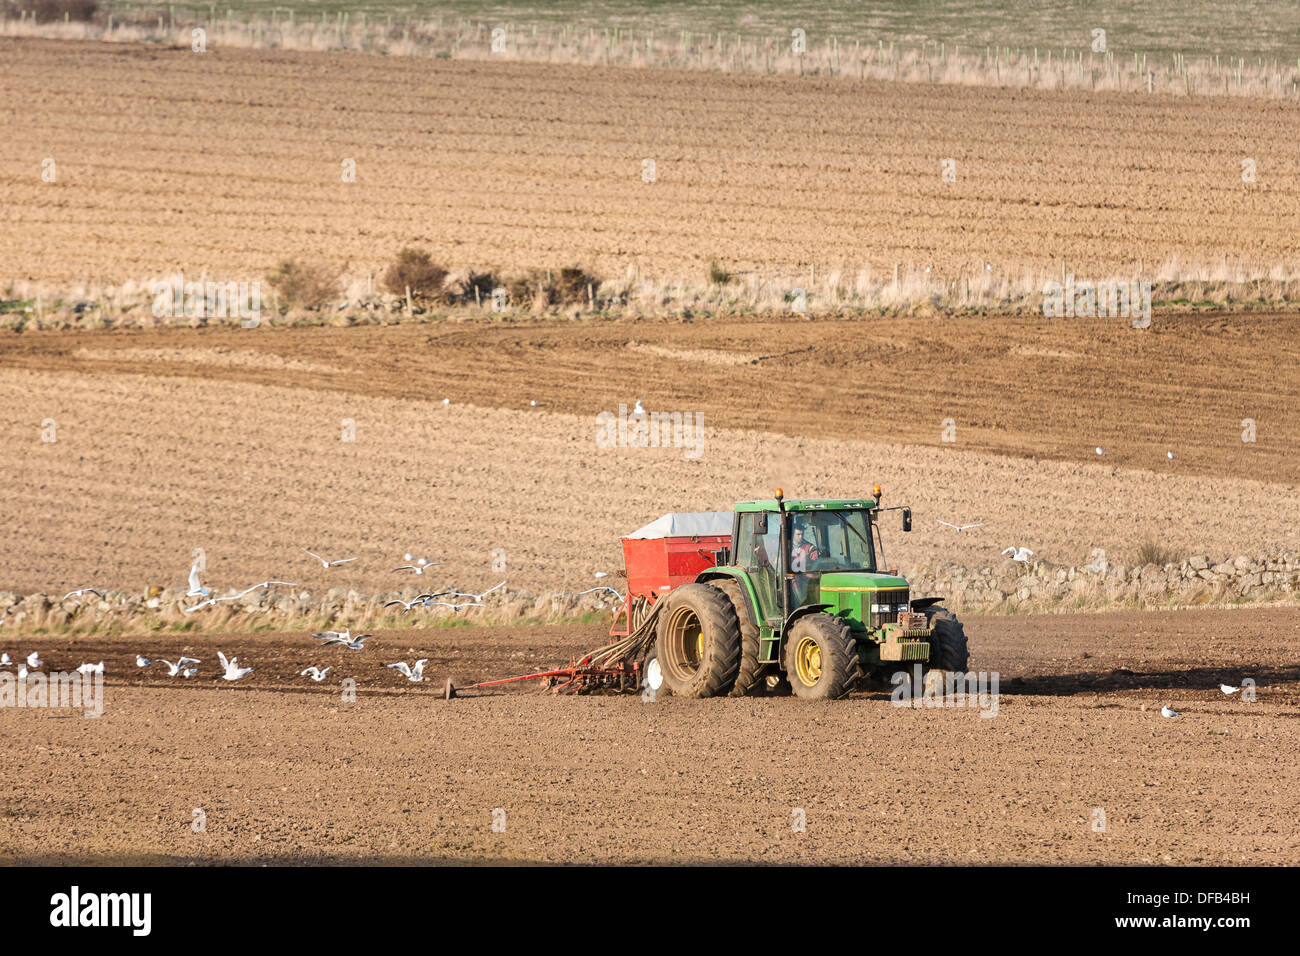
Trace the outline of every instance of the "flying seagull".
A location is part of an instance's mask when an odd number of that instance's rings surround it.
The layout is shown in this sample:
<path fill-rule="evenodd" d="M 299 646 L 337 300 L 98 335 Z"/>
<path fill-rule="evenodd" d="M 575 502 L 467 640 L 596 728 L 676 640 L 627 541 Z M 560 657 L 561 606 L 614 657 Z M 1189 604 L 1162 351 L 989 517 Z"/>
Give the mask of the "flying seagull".
<path fill-rule="evenodd" d="M 339 645 L 358 650 L 364 649 L 364 643 L 373 633 L 362 634 L 355 637 L 351 637 L 350 628 L 341 632 L 333 631 L 314 632 L 313 637 L 322 639 L 322 646 L 331 645 Z"/>
<path fill-rule="evenodd" d="M 223 653 L 219 651 L 218 654 L 219 659 L 225 671 L 222 678 L 228 681 L 236 681 L 241 679 L 253 671 L 253 667 L 248 667 L 242 668 L 238 667 L 238 657 L 233 657 L 228 660 Z"/>
<path fill-rule="evenodd" d="M 983 526 L 983 523 L 970 524 L 966 525 L 956 525 L 942 520 L 938 520 L 938 523 L 954 529 L 960 532 L 970 529 Z"/>
<path fill-rule="evenodd" d="M 507 581 L 503 580 L 496 585 L 481 593 L 453 591 L 442 592 L 455 596 L 460 596 L 473 598 L 477 602 L 481 602 L 489 594 L 497 590 L 505 585 Z"/>
<path fill-rule="evenodd" d="M 43 662 L 39 658 L 38 652 L 31 652 L 26 659 L 27 667 L 33 669 L 37 669 L 43 666 Z"/>
<path fill-rule="evenodd" d="M 235 601 L 252 592 L 275 585 L 290 587 L 297 587 L 296 583 L 279 581 L 266 581 L 254 585 L 234 595 L 209 599 L 191 607 L 183 609 L 186 614 L 223 601 Z"/>
<path fill-rule="evenodd" d="M 1219 688 L 1224 695 L 1231 695 L 1236 693 L 1242 689 L 1238 686 L 1232 686 L 1220 683 Z"/>
<path fill-rule="evenodd" d="M 211 593 L 210 589 L 203 588 L 200 583 L 198 564 L 192 565 L 188 580 L 189 589 L 185 596 L 209 597 Z"/>
<path fill-rule="evenodd" d="M 300 672 L 300 676 L 307 676 L 316 682 L 322 682 L 331 668 L 327 665 L 323 670 L 314 665 Z"/>
<path fill-rule="evenodd" d="M 69 598 L 75 596 L 79 596 L 85 593 L 92 593 L 103 599 L 105 594 L 101 591 L 93 588 L 81 588 L 67 593 L 64 596 L 63 600 L 67 600 Z"/>
<path fill-rule="evenodd" d="M 357 560 L 356 557 L 332 560 L 327 560 L 319 555 L 304 548 L 303 551 L 320 561 L 323 567 L 327 568 L 340 565 L 346 563 Z"/>
<path fill-rule="evenodd" d="M 1180 716 L 1179 713 L 1174 711 L 1167 706 L 1162 706 L 1161 713 L 1162 717 L 1171 718 Z"/>
<path fill-rule="evenodd" d="M 387 602 L 383 607 L 384 609 L 396 605 L 401 605 L 406 613 L 416 607 L 426 607 L 430 606 L 430 602 L 437 598 L 446 594 L 455 593 L 450 591 L 419 594 L 409 602 L 398 600 Z"/>
<path fill-rule="evenodd" d="M 77 668 L 77 672 L 84 674 L 104 674 L 104 662 L 102 661 L 97 664 L 84 663 Z"/>
<path fill-rule="evenodd" d="M 423 682 L 423 668 L 428 659 L 418 659 L 413 668 L 405 662 L 401 662 L 385 665 L 389 668 L 395 669 L 400 673 L 407 677 L 410 682 Z"/>
<path fill-rule="evenodd" d="M 181 673 L 181 677 L 186 679 L 191 678 L 197 673 L 197 669 L 192 667 L 186 669 Z"/>
<path fill-rule="evenodd" d="M 144 668 L 150 666 L 151 660 L 141 655 L 136 655 L 136 664 L 138 668 Z"/>
<path fill-rule="evenodd" d="M 1002 555 L 1011 557 L 1013 561 L 1024 563 L 1028 563 L 1029 559 L 1033 556 L 1034 552 L 1025 547 L 1009 547 L 1002 552 Z"/>
<path fill-rule="evenodd" d="M 607 591 L 612 594 L 615 598 L 621 600 L 623 596 L 616 590 L 607 586 L 600 586 L 588 589 L 576 593 L 575 596 L 580 596 L 584 594 L 600 591 Z"/>
<path fill-rule="evenodd" d="M 158 659 L 168 667 L 168 676 L 175 677 L 184 669 L 187 664 L 196 664 L 202 662 L 198 659 L 194 659 L 183 656 L 174 663 L 165 659 Z"/>
<path fill-rule="evenodd" d="M 394 569 L 396 571 L 411 570 L 417 575 L 422 574 L 430 568 L 441 566 L 441 563 L 430 563 L 426 558 L 421 558 L 410 564 Z M 403 559 L 410 562 L 414 560 L 410 554 L 406 554 Z"/>
<path fill-rule="evenodd" d="M 425 603 L 425 607 L 434 607 L 439 606 L 448 607 L 457 610 L 468 607 L 480 607 L 485 606 L 479 603 L 452 603 L 435 601 Z"/>

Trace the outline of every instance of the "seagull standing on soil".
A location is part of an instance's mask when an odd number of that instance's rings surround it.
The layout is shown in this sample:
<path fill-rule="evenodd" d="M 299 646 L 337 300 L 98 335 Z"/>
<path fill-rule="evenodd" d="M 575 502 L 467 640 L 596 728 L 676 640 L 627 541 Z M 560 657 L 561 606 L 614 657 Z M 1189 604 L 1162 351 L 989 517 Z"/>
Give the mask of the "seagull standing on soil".
<path fill-rule="evenodd" d="M 1162 717 L 1167 718 L 1172 718 L 1180 716 L 1180 713 L 1174 711 L 1167 706 L 1162 706 L 1161 713 Z"/>
<path fill-rule="evenodd" d="M 634 409 L 632 414 L 639 415 L 644 415 L 645 413 L 644 409 L 641 402 L 640 397 L 636 401 Z"/>
<path fill-rule="evenodd" d="M 327 665 L 323 670 L 313 665 L 300 673 L 300 676 L 309 676 L 314 682 L 319 682 L 323 681 L 331 668 Z"/>
<path fill-rule="evenodd" d="M 1002 552 L 1002 556 L 1008 556 L 1014 561 L 1024 563 L 1028 563 L 1034 552 L 1025 547 L 1009 547 Z"/>
<path fill-rule="evenodd" d="M 324 568 L 328 568 L 341 565 L 358 559 L 354 557 L 332 560 L 327 560 L 319 555 L 304 548 L 304 552 L 319 560 Z"/>
<path fill-rule="evenodd" d="M 956 525 L 942 520 L 938 520 L 939 524 L 952 528 L 960 532 L 974 528 L 982 527 L 984 523 L 979 523 L 964 525 Z"/>
<path fill-rule="evenodd" d="M 1239 692 L 1241 688 L 1238 686 L 1232 686 L 1220 683 L 1219 688 L 1224 695 L 1231 695 Z"/>
<path fill-rule="evenodd" d="M 84 674 L 91 674 L 95 673 L 104 674 L 104 662 L 102 661 L 97 664 L 84 663 L 77 668 L 77 672 Z"/>
<path fill-rule="evenodd" d="M 26 659 L 27 667 L 34 669 L 38 669 L 43 666 L 43 663 L 39 657 L 38 652 L 31 652 Z"/>
<path fill-rule="evenodd" d="M 1105 454 L 1105 452 L 1099 445 L 1095 449 L 1095 453 L 1100 456 Z"/>
<path fill-rule="evenodd" d="M 151 660 L 141 655 L 136 655 L 136 666 L 139 668 L 147 668 L 152 662 Z"/>
<path fill-rule="evenodd" d="M 400 662 L 386 665 L 389 668 L 395 669 L 400 673 L 407 677 L 410 682 L 423 682 L 423 668 L 428 659 L 418 659 L 413 668 L 404 662 Z"/>
<path fill-rule="evenodd" d="M 228 681 L 237 681 L 250 674 L 253 670 L 252 666 L 243 668 L 238 667 L 238 657 L 233 657 L 228 660 L 220 650 L 218 654 L 219 659 L 225 671 L 222 678 Z"/>
<path fill-rule="evenodd" d="M 0 654 L 0 666 L 11 666 L 13 662 L 8 653 L 6 652 Z"/>

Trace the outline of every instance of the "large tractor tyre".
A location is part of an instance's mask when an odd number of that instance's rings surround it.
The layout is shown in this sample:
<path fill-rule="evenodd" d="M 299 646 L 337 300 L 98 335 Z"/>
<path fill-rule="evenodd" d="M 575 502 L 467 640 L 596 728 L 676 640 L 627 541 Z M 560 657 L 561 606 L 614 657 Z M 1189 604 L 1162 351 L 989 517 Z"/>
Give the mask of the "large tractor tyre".
<path fill-rule="evenodd" d="M 858 657 L 854 640 L 846 623 L 828 614 L 816 613 L 801 618 L 790 628 L 785 647 L 785 662 L 786 676 L 796 697 L 813 700 L 832 700 L 845 697 L 852 689 L 858 678 Z"/>
<path fill-rule="evenodd" d="M 724 592 L 708 584 L 685 584 L 669 593 L 662 601 L 656 641 L 656 649 L 665 687 L 675 696 L 694 698 L 714 697 L 728 693 L 735 682 L 740 665 L 741 647 L 740 623 L 730 599 Z"/>
<path fill-rule="evenodd" d="M 941 689 L 946 681 L 946 673 L 965 674 L 968 669 L 969 656 L 967 639 L 962 624 L 952 612 L 940 606 L 934 606 L 925 611 L 932 630 L 930 641 L 930 657 L 924 673 L 923 686 L 928 688 L 932 682 L 939 682 Z"/>
<path fill-rule="evenodd" d="M 729 578 L 708 582 L 714 587 L 721 591 L 729 598 L 737 616 L 740 630 L 741 648 L 739 668 L 736 679 L 729 696 L 738 697 L 753 694 L 763 681 L 761 674 L 762 666 L 759 661 L 760 650 L 758 625 L 750 619 L 739 581 Z"/>

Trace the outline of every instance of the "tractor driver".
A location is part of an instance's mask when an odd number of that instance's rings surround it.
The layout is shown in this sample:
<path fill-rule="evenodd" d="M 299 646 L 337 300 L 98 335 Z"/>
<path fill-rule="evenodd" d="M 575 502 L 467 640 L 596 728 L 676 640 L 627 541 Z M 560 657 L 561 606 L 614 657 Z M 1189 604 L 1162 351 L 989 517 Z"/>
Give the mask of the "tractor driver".
<path fill-rule="evenodd" d="M 802 606 L 808 597 L 809 588 L 813 578 L 809 571 L 809 564 L 818 560 L 822 555 L 811 539 L 811 529 L 808 517 L 800 516 L 795 519 L 791 532 L 792 536 L 789 571 L 793 574 L 792 589 L 796 606 Z"/>
<path fill-rule="evenodd" d="M 821 553 L 812 542 L 806 539 L 807 518 L 798 518 L 792 530 L 792 540 L 790 566 L 791 572 L 807 572 L 809 562 L 814 562 L 821 557 Z"/>

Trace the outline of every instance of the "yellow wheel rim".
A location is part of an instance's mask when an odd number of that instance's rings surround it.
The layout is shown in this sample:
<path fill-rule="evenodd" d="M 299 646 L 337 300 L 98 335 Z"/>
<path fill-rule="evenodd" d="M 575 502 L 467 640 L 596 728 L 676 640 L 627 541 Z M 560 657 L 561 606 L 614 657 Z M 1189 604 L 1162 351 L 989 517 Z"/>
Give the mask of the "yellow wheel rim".
<path fill-rule="evenodd" d="M 822 659 L 821 648 L 814 639 L 806 637 L 800 640 L 796 647 L 795 660 L 797 676 L 805 686 L 813 686 L 817 684 L 822 674 Z"/>
<path fill-rule="evenodd" d="M 704 657 L 705 647 L 704 636 L 702 630 L 697 640 L 697 659 L 702 661 Z"/>

